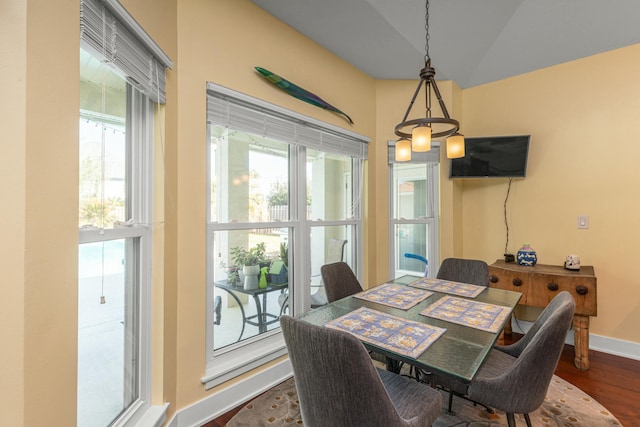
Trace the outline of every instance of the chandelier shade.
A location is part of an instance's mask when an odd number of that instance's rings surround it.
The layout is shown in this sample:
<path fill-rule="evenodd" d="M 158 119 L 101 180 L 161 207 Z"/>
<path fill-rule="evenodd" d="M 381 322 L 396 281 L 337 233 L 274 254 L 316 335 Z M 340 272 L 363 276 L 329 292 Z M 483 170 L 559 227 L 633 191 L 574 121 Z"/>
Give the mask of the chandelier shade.
<path fill-rule="evenodd" d="M 411 138 L 411 147 L 413 151 L 418 152 L 425 152 L 430 150 L 431 148 L 432 130 L 430 126 L 423 125 L 417 126 L 413 129 Z"/>
<path fill-rule="evenodd" d="M 446 139 L 446 148 L 447 158 L 460 158 L 465 156 L 465 145 L 464 136 L 458 133 L 456 133 Z"/>
<path fill-rule="evenodd" d="M 410 161 L 412 156 L 411 142 L 407 139 L 401 139 L 396 142 L 395 153 L 395 157 L 397 161 Z"/>
<path fill-rule="evenodd" d="M 425 46 L 425 65 L 420 72 L 420 80 L 401 122 L 395 126 L 394 133 L 400 138 L 398 142 L 406 140 L 410 141 L 412 151 L 419 152 L 429 151 L 431 147 L 431 139 L 454 136 L 447 139 L 447 156 L 464 157 L 464 136 L 459 133 L 460 125 L 458 121 L 450 117 L 435 80 L 435 70 L 431 65 L 431 59 L 429 55 L 429 0 L 427 0 L 425 18 L 426 41 Z M 409 115 L 423 85 L 425 94 L 425 116 L 421 118 L 408 120 Z M 431 104 L 431 94 L 432 90 L 443 114 L 443 117 L 432 117 Z M 396 161 L 404 161 L 398 157 L 399 151 L 396 147 Z M 451 150 L 448 149 L 451 143 Z"/>

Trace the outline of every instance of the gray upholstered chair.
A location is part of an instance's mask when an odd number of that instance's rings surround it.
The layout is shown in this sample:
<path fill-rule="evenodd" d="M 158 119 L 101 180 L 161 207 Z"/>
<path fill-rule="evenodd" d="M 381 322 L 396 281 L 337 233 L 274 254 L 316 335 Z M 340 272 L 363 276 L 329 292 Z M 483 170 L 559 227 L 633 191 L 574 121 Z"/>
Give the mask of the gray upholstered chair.
<path fill-rule="evenodd" d="M 489 273 L 487 263 L 481 260 L 454 258 L 445 258 L 440 265 L 436 278 L 444 280 L 448 280 L 463 283 L 472 284 L 485 287 L 489 285 Z M 411 373 L 419 380 L 422 380 L 445 389 L 449 390 L 448 413 L 452 413 L 453 394 L 464 395 L 467 385 L 449 378 L 439 377 L 416 369 L 415 374 Z"/>
<path fill-rule="evenodd" d="M 326 264 L 321 267 L 321 273 L 327 296 L 328 302 L 332 302 L 357 293 L 363 290 L 357 278 L 349 266 L 349 265 L 343 262 L 337 262 L 335 263 Z"/>
<path fill-rule="evenodd" d="M 307 427 L 404 426 L 430 426 L 441 413 L 441 396 L 438 392 L 423 384 L 375 367 L 362 343 L 354 336 L 349 333 L 311 324 L 284 314 L 280 321 L 292 366 L 299 399 L 303 423 Z"/>
<path fill-rule="evenodd" d="M 485 261 L 478 260 L 454 258 L 448 258 L 443 260 L 440 266 L 436 277 L 439 279 L 454 281 L 464 283 L 473 284 L 481 286 L 489 286 L 489 275 L 488 266 Z"/>
<path fill-rule="evenodd" d="M 545 314 L 545 318 L 534 331 L 527 334 L 527 340 L 523 345 L 510 347 L 516 357 L 498 349 L 493 349 L 467 390 L 467 395 L 471 400 L 503 411 L 507 414 L 508 426 L 515 427 L 515 413 L 524 414 L 527 426 L 531 427 L 529 413 L 540 407 L 543 402 L 563 348 L 567 333 L 571 325 L 575 308 L 575 301 L 570 293 L 563 291 L 558 294 L 548 306 L 552 307 Z"/>
<path fill-rule="evenodd" d="M 523 337 L 514 343 L 509 345 L 496 345 L 495 348 L 514 357 L 519 357 L 522 352 L 537 333 L 540 328 L 559 307 L 568 296 L 557 297 L 563 293 L 560 293 L 553 298 L 540 314 Z"/>

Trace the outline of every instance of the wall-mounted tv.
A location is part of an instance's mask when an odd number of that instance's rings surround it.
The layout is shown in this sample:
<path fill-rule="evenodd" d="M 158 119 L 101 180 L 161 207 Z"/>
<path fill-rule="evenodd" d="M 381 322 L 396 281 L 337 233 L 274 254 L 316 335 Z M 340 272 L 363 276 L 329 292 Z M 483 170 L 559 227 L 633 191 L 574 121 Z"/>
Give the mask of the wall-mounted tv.
<path fill-rule="evenodd" d="M 526 173 L 528 154 L 530 135 L 512 136 L 472 137 L 465 137 L 465 154 L 464 158 L 451 159 L 450 178 L 509 177 L 525 177 Z"/>

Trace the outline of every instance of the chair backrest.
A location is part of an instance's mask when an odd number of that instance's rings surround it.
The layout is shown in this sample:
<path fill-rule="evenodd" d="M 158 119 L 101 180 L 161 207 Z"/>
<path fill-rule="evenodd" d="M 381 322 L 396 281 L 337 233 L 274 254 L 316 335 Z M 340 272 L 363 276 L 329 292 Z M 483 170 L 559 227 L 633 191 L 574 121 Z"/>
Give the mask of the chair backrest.
<path fill-rule="evenodd" d="M 469 397 L 509 413 L 528 413 L 538 409 L 543 402 L 563 348 L 567 333 L 571 325 L 575 308 L 575 302 L 570 292 L 562 291 L 554 299 L 553 309 L 530 339 L 529 343 L 512 365 L 493 378 L 480 378 L 473 380 L 469 388 Z"/>
<path fill-rule="evenodd" d="M 357 278 L 349 266 L 349 265 L 344 262 L 335 262 L 337 263 L 326 264 L 321 267 L 321 273 L 327 295 L 327 299 L 329 303 L 357 293 L 363 290 Z"/>
<path fill-rule="evenodd" d="M 496 344 L 495 348 L 512 356 L 519 357 L 522 352 L 527 346 L 538 332 L 542 325 L 546 323 L 551 315 L 557 311 L 559 306 L 562 305 L 567 297 L 565 296 L 558 298 L 559 294 L 558 293 L 549 303 L 540 314 L 524 336 L 513 344 L 501 346 Z"/>
<path fill-rule="evenodd" d="M 344 248 L 347 242 L 347 240 L 332 238 L 329 240 L 327 254 L 325 261 L 326 264 L 344 261 Z"/>
<path fill-rule="evenodd" d="M 480 260 L 453 258 L 447 258 L 442 261 L 436 277 L 439 279 L 448 280 L 464 283 L 473 284 L 481 286 L 489 286 L 489 272 L 487 263 Z"/>
<path fill-rule="evenodd" d="M 284 314 L 280 321 L 292 366 L 299 399 L 303 424 L 307 427 L 341 427 L 364 426 L 403 426 L 403 421 L 398 414 L 368 353 L 360 341 L 349 333 L 311 324 Z"/>

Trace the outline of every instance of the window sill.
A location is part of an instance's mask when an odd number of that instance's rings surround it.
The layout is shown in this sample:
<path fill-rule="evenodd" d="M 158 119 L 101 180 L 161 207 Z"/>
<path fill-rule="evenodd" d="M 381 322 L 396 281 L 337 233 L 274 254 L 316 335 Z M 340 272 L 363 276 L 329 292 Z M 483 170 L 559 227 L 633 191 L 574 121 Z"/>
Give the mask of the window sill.
<path fill-rule="evenodd" d="M 254 343 L 246 345 L 243 349 L 241 353 L 233 351 L 218 355 L 208 362 L 205 375 L 200 381 L 205 385 L 205 389 L 209 389 L 216 386 L 278 358 L 287 354 L 287 351 L 282 334 L 278 333 L 260 340 Z"/>

